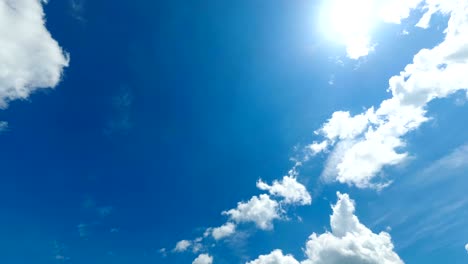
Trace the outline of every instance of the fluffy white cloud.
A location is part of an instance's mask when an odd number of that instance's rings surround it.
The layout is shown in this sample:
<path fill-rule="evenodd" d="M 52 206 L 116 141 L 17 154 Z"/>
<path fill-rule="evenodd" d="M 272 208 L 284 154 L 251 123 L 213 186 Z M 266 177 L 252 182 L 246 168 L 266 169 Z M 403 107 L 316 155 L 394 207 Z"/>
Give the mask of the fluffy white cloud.
<path fill-rule="evenodd" d="M 192 242 L 187 240 L 182 240 L 178 242 L 177 243 L 174 249 L 172 250 L 175 252 L 183 252 L 187 250 L 192 244 Z"/>
<path fill-rule="evenodd" d="M 374 233 L 360 222 L 358 218 L 354 214 L 355 210 L 354 201 L 350 199 L 348 195 L 338 193 L 338 202 L 333 207 L 333 212 L 330 223 L 332 231 L 320 235 L 314 234 L 311 235 L 305 249 L 308 259 L 302 262 L 302 264 L 339 264 L 343 263 L 368 264 L 402 264 L 403 262 L 395 252 L 390 236 L 387 232 L 382 232 L 378 234 Z"/>
<path fill-rule="evenodd" d="M 212 264 L 213 262 L 213 257 L 207 254 L 201 254 L 191 263 L 194 264 Z"/>
<path fill-rule="evenodd" d="M 458 1 L 424 0 L 426 13 L 418 25 L 427 26 L 433 13 L 439 12 L 450 16 L 445 38 L 440 44 L 431 49 L 423 49 L 414 56 L 413 63 L 407 65 L 403 72 L 389 79 L 389 87 L 392 97 L 382 102 L 377 110 L 370 108 L 364 113 L 352 116 L 347 112 L 340 111 L 333 114 L 331 119 L 326 122 L 318 132 L 335 147 L 329 157 L 322 175 L 324 179 L 337 181 L 363 188 L 369 187 L 380 188 L 387 184 L 375 183 L 374 179 L 384 167 L 400 164 L 407 158 L 408 154 L 401 150 L 405 145 L 403 138 L 407 133 L 415 129 L 428 120 L 425 109 L 428 103 L 437 98 L 444 98 L 460 90 L 468 90 L 468 80 L 465 75 L 468 70 L 468 2 Z M 410 9 L 421 5 L 414 0 L 405 7 Z M 408 17 L 404 8 L 398 19 Z"/>
<path fill-rule="evenodd" d="M 420 5 L 424 0 L 381 0 L 379 8 L 379 15 L 381 19 L 385 22 L 390 23 L 400 24 L 402 20 L 408 18 L 412 9 L 414 9 Z"/>
<path fill-rule="evenodd" d="M 270 254 L 266 255 L 261 255 L 255 260 L 249 262 L 246 264 L 301 264 L 291 255 L 283 255 L 282 251 L 277 249 L 277 250 L 272 251 Z"/>
<path fill-rule="evenodd" d="M 349 112 L 339 111 L 333 113 L 331 118 L 326 122 L 320 130 L 316 132 L 324 135 L 328 139 L 332 141 L 339 139 L 341 140 L 354 138 L 359 135 L 367 128 L 369 124 L 369 120 L 373 115 L 373 109 L 370 109 L 367 113 L 361 114 L 355 116 L 351 116 Z"/>
<path fill-rule="evenodd" d="M 340 264 L 344 263 L 355 264 L 404 264 L 400 257 L 394 252 L 394 248 L 389 233 L 383 232 L 378 234 L 374 233 L 368 228 L 361 223 L 355 214 L 355 208 L 354 201 L 350 199 L 348 195 L 338 193 L 338 202 L 332 207 L 333 213 L 330 220 L 331 231 L 320 235 L 313 233 L 307 241 L 305 251 L 307 259 L 299 263 L 302 264 Z M 268 255 L 264 255 L 246 264 L 300 264 L 290 255 L 284 256 L 280 250 L 276 250 Z"/>
<path fill-rule="evenodd" d="M 310 195 L 305 186 L 298 182 L 294 174 L 294 170 L 290 173 L 294 175 L 284 176 L 281 181 L 275 180 L 271 186 L 267 184 L 260 180 L 257 182 L 257 186 L 259 189 L 268 191 L 272 195 L 282 197 L 285 204 L 294 204 L 307 205 L 311 204 L 312 200 Z"/>
<path fill-rule="evenodd" d="M 465 249 L 468 253 L 468 242 L 465 246 Z"/>
<path fill-rule="evenodd" d="M 233 223 L 229 222 L 217 228 L 213 228 L 211 231 L 211 234 L 215 240 L 219 240 L 226 237 L 230 236 L 235 233 L 236 229 L 236 225 Z"/>
<path fill-rule="evenodd" d="M 238 223 L 247 222 L 251 222 L 255 223 L 257 227 L 264 230 L 268 230 L 273 228 L 272 221 L 276 219 L 280 219 L 280 210 L 279 205 L 277 201 L 271 199 L 270 196 L 266 194 L 263 194 L 259 196 L 254 196 L 247 202 L 238 202 L 237 208 L 222 212 L 224 215 L 228 215 L 230 219 Z"/>
<path fill-rule="evenodd" d="M 51 36 L 45 26 L 44 14 L 41 2 L 47 2 L 38 0 L 0 0 L 0 108 L 6 108 L 9 101 L 17 99 L 25 99 L 35 90 L 41 88 L 55 87 L 61 79 L 62 71 L 64 67 L 68 66 L 68 57 L 62 50 L 58 44 Z"/>

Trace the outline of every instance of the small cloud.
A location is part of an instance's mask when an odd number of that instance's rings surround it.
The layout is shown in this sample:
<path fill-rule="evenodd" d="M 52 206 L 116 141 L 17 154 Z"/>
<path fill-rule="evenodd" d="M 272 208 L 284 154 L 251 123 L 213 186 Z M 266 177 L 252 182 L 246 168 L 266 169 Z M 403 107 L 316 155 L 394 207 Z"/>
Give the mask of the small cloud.
<path fill-rule="evenodd" d="M 227 215 L 233 221 L 237 223 L 241 223 L 252 222 L 260 229 L 265 230 L 273 230 L 273 220 L 277 219 L 281 219 L 281 209 L 278 202 L 271 199 L 269 195 L 265 194 L 261 194 L 260 196 L 254 196 L 247 202 L 239 202 L 236 208 L 226 211 L 222 212 L 223 215 Z"/>
<path fill-rule="evenodd" d="M 236 230 L 236 226 L 234 223 L 228 222 L 227 223 L 219 227 L 215 228 L 212 229 L 211 233 L 213 237 L 215 240 L 219 240 L 223 238 L 231 236 Z"/>
<path fill-rule="evenodd" d="M 117 94 L 112 98 L 112 103 L 111 116 L 103 132 L 107 135 L 116 135 L 114 134 L 122 135 L 126 135 L 130 131 L 133 126 L 131 119 L 131 110 L 133 102 L 133 96 L 130 89 L 124 85 Z"/>
<path fill-rule="evenodd" d="M 8 122 L 2 121 L 0 121 L 0 133 L 4 131 L 7 131 L 8 129 Z"/>
<path fill-rule="evenodd" d="M 328 83 L 331 87 L 332 86 L 335 84 L 335 75 L 333 74 L 331 75 L 330 75 Z"/>
<path fill-rule="evenodd" d="M 79 235 L 82 238 L 87 238 L 89 234 L 88 232 L 88 228 L 89 226 L 87 224 L 81 223 L 77 226 Z"/>
<path fill-rule="evenodd" d="M 70 0 L 69 3 L 71 14 L 75 19 L 81 22 L 86 22 L 84 15 L 85 7 L 84 9 L 85 4 L 85 0 Z"/>
<path fill-rule="evenodd" d="M 110 233 L 116 233 L 120 232 L 120 229 L 118 228 L 111 228 L 110 231 Z"/>
<path fill-rule="evenodd" d="M 177 243 L 174 249 L 172 250 L 175 252 L 183 252 L 187 250 L 192 244 L 192 242 L 187 240 L 182 240 L 178 242 Z"/>
<path fill-rule="evenodd" d="M 467 251 L 468 254 L 468 242 L 465 246 L 465 250 Z"/>
<path fill-rule="evenodd" d="M 60 263 L 66 262 L 70 260 L 70 257 L 67 257 L 65 254 L 65 246 L 57 241 L 54 241 L 53 248 L 54 260 L 58 261 L 56 262 L 62 262 Z"/>
<path fill-rule="evenodd" d="M 101 207 L 97 209 L 99 214 L 101 217 L 105 217 L 111 214 L 114 209 L 112 206 L 104 206 L 106 207 Z"/>
<path fill-rule="evenodd" d="M 97 205 L 96 204 L 94 200 L 90 197 L 88 197 L 90 196 L 86 197 L 84 201 L 82 203 L 82 207 L 86 209 L 93 208 Z"/>
<path fill-rule="evenodd" d="M 213 262 L 213 257 L 207 254 L 201 254 L 191 263 L 194 264 L 212 264 Z"/>
<path fill-rule="evenodd" d="M 166 248 L 162 248 L 158 250 L 159 254 L 161 254 L 162 257 L 167 257 L 167 249 Z"/>
<path fill-rule="evenodd" d="M 401 34 L 404 35 L 409 35 L 410 34 L 409 31 L 407 31 L 406 29 L 402 31 Z"/>
<path fill-rule="evenodd" d="M 55 256 L 55 260 L 56 260 L 60 262 L 64 262 L 70 260 L 70 258 L 62 255 L 57 255 Z"/>

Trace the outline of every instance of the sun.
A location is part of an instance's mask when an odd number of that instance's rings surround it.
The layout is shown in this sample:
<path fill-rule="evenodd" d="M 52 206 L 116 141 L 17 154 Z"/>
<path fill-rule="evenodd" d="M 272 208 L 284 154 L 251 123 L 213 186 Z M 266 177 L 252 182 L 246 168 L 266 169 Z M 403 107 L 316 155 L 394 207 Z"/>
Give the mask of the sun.
<path fill-rule="evenodd" d="M 322 31 L 326 34 L 328 38 L 337 43 L 345 45 L 349 56 L 353 58 L 357 58 L 367 54 L 372 48 L 370 37 L 371 32 L 374 28 L 376 24 L 376 20 L 377 9 L 375 5 L 375 0 L 331 0 L 325 1 L 325 3 L 321 14 L 321 23 Z"/>

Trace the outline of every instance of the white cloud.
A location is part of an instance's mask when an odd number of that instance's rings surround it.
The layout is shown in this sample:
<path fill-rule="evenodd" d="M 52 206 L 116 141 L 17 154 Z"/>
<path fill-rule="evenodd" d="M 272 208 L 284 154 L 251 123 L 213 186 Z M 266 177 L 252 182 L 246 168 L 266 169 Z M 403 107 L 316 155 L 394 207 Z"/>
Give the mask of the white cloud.
<path fill-rule="evenodd" d="M 323 141 L 319 143 L 318 142 L 314 142 L 308 146 L 308 148 L 310 151 L 312 156 L 314 156 L 322 152 L 327 150 L 329 144 L 328 143 L 326 140 Z"/>
<path fill-rule="evenodd" d="M 174 249 L 172 250 L 175 252 L 183 252 L 187 250 L 192 244 L 192 242 L 187 240 L 182 240 L 178 242 L 177 243 Z"/>
<path fill-rule="evenodd" d="M 403 264 L 403 262 L 395 252 L 390 236 L 387 232 L 375 233 L 361 223 L 355 214 L 355 208 L 354 201 L 350 199 L 348 195 L 337 193 L 338 197 L 337 203 L 332 207 L 333 211 L 330 221 L 332 231 L 319 235 L 313 233 L 307 241 L 305 251 L 307 259 L 301 262 L 301 264 L 340 264 L 344 263 L 361 264 Z M 256 260 L 246 263 L 249 264 L 300 264 L 291 254 L 284 256 L 280 250 L 276 250 L 268 255 L 261 256 Z"/>
<path fill-rule="evenodd" d="M 391 23 L 400 24 L 402 20 L 408 18 L 412 9 L 414 9 L 420 5 L 424 0 L 384 0 L 380 2 L 379 11 L 379 15 L 382 20 L 387 23 Z"/>
<path fill-rule="evenodd" d="M 298 182 L 295 176 L 295 170 L 291 170 L 292 175 L 286 176 L 280 181 L 275 180 L 271 186 L 267 184 L 260 180 L 257 182 L 257 186 L 259 189 L 268 191 L 272 195 L 282 197 L 285 204 L 293 204 L 308 205 L 312 203 L 312 199 L 305 186 Z"/>
<path fill-rule="evenodd" d="M 249 264 L 301 264 L 291 255 L 283 255 L 282 251 L 277 249 L 277 250 L 272 251 L 270 254 L 266 255 L 261 255 L 255 260 L 246 263 Z"/>
<path fill-rule="evenodd" d="M 444 98 L 460 90 L 468 90 L 468 80 L 465 75 L 468 70 L 468 1 L 454 1 L 426 0 L 426 21 L 419 24 L 428 23 L 433 13 L 438 12 L 450 15 L 445 39 L 438 45 L 432 49 L 423 49 L 414 56 L 413 63 L 407 65 L 403 72 L 389 79 L 389 87 L 392 97 L 382 102 L 377 110 L 370 108 L 364 113 L 352 116 L 347 112 L 339 111 L 334 113 L 318 132 L 335 147 L 329 157 L 322 175 L 324 179 L 337 181 L 363 188 L 369 187 L 380 188 L 387 184 L 375 183 L 374 180 L 385 167 L 399 164 L 405 161 L 409 155 L 401 149 L 406 146 L 403 137 L 409 132 L 416 129 L 428 120 L 425 109 L 428 103 L 437 98 Z M 419 5 L 415 1 L 408 5 L 410 9 Z M 405 12 L 400 13 L 401 20 L 407 16 Z"/>
<path fill-rule="evenodd" d="M 465 249 L 468 253 L 468 242 L 465 246 Z"/>
<path fill-rule="evenodd" d="M 369 124 L 369 120 L 374 114 L 373 109 L 369 109 L 367 113 L 361 114 L 355 116 L 351 116 L 349 112 L 339 111 L 333 113 L 331 118 L 325 123 L 321 129 L 316 132 L 322 134 L 327 138 L 332 141 L 339 139 L 341 140 L 354 138 L 359 135 L 367 128 Z"/>
<path fill-rule="evenodd" d="M 63 69 L 69 64 L 68 56 L 62 50 L 58 44 L 51 36 L 45 27 L 44 14 L 41 1 L 37 0 L 0 0 L 0 108 L 6 108 L 9 101 L 20 99 L 25 99 L 35 90 L 41 88 L 55 87 L 60 81 Z"/>
<path fill-rule="evenodd" d="M 212 235 L 215 240 L 219 240 L 226 237 L 230 236 L 235 233 L 236 229 L 236 225 L 233 223 L 229 222 L 217 228 L 213 228 L 211 232 Z"/>
<path fill-rule="evenodd" d="M 212 264 L 213 262 L 213 257 L 207 254 L 201 254 L 191 263 L 194 264 Z"/>
<path fill-rule="evenodd" d="M 280 210 L 279 205 L 277 201 L 271 199 L 269 195 L 263 194 L 259 196 L 254 196 L 247 202 L 238 202 L 237 208 L 222 212 L 226 215 L 229 215 L 230 219 L 236 222 L 236 223 L 251 222 L 255 223 L 257 227 L 264 230 L 268 230 L 273 228 L 272 221 L 276 219 L 280 219 Z"/>
<path fill-rule="evenodd" d="M 383 263 L 392 264 L 402 264 L 403 262 L 395 252 L 390 236 L 387 232 L 382 232 L 378 234 L 374 233 L 360 222 L 358 218 L 354 215 L 355 209 L 354 201 L 350 199 L 348 195 L 338 193 L 338 202 L 332 207 L 333 211 L 330 222 L 332 231 L 320 235 L 312 234 L 307 242 L 305 251 L 308 259 L 302 262 L 302 264 L 339 264 L 343 263 L 368 264 L 379 264 Z"/>

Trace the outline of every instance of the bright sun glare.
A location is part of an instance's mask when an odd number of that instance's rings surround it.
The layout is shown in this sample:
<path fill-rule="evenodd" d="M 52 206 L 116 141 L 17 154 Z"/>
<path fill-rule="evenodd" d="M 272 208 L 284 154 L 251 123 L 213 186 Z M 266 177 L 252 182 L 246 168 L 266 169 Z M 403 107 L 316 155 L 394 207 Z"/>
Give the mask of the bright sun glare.
<path fill-rule="evenodd" d="M 352 1 L 348 0 L 333 0 L 331 1 L 325 1 L 326 3 L 322 13 L 322 24 L 327 35 L 332 41 L 337 42 L 346 46 L 348 54 L 351 58 L 357 58 L 367 54 L 371 48 L 370 34 L 376 23 L 376 15 L 375 0 L 356 0 Z"/>

